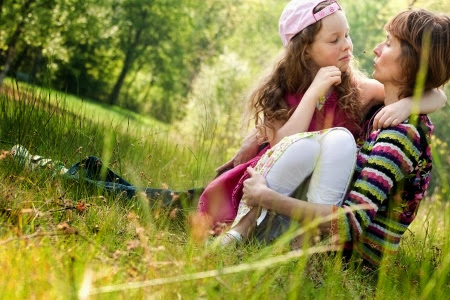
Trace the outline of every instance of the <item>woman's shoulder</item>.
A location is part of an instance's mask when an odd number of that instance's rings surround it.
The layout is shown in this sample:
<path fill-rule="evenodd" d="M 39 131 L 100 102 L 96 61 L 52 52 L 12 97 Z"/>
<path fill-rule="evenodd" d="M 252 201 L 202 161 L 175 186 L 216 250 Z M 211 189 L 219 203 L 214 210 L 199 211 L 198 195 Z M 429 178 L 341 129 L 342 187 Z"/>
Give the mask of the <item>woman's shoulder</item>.
<path fill-rule="evenodd" d="M 397 128 L 403 129 L 410 137 L 412 132 L 413 132 L 418 136 L 429 137 L 434 131 L 434 126 L 431 121 L 426 114 L 421 114 L 419 115 L 413 115 L 400 124 L 396 126 L 392 127 L 395 128 L 399 127 Z"/>
<path fill-rule="evenodd" d="M 360 101 L 362 108 L 368 111 L 375 105 L 379 105 L 384 103 L 385 94 L 384 91 L 384 87 L 381 83 L 374 79 L 365 78 L 361 78 L 358 80 L 358 84 L 360 91 Z"/>
<path fill-rule="evenodd" d="M 374 142 L 378 144 L 388 145 L 390 144 L 407 155 L 415 157 L 416 159 L 427 149 L 431 142 L 431 136 L 434 130 L 434 126 L 426 115 L 420 115 L 416 116 L 412 116 L 399 125 L 379 130 L 375 137 Z"/>
<path fill-rule="evenodd" d="M 419 115 L 415 115 L 411 116 L 401 123 L 397 125 L 382 129 L 379 133 L 389 134 L 389 132 L 399 132 L 407 138 L 413 136 L 428 135 L 432 134 L 434 130 L 434 126 L 428 116 L 424 114 Z"/>

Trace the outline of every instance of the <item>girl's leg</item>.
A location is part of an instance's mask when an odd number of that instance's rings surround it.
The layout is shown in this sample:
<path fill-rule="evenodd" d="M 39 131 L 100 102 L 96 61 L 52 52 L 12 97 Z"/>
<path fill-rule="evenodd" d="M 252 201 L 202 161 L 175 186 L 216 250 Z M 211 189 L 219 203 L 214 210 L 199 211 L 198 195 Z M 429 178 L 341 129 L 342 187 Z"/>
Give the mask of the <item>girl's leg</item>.
<path fill-rule="evenodd" d="M 336 128 L 322 134 L 311 137 L 307 139 L 301 140 L 291 145 L 274 164 L 266 175 L 266 180 L 269 187 L 274 190 L 285 195 L 291 195 L 304 180 L 308 175 L 312 173 L 307 192 L 307 200 L 315 203 L 334 204 L 339 204 L 344 198 L 353 174 L 355 165 L 357 148 L 353 137 L 349 131 L 344 128 Z M 265 232 L 269 231 L 270 236 L 279 236 L 289 227 L 283 226 L 275 226 L 276 232 L 272 232 L 271 228 L 264 229 Z M 312 147 L 305 147 L 305 143 L 298 143 L 306 140 L 316 142 L 318 146 L 314 148 Z M 258 214 L 255 213 L 251 214 L 252 220 L 246 220 L 245 224 L 254 224 Z M 313 155 L 312 157 L 308 157 L 305 152 Z M 243 228 L 243 232 L 249 231 Z"/>
<path fill-rule="evenodd" d="M 291 195 L 304 180 L 311 175 L 319 158 L 321 147 L 316 137 L 308 137 L 297 141 L 287 148 L 277 161 L 273 165 L 268 172 L 266 176 L 267 185 L 270 189 L 274 190 L 283 195 Z"/>
<path fill-rule="evenodd" d="M 268 187 L 284 195 L 291 195 L 295 190 L 313 171 L 320 152 L 320 145 L 316 138 L 308 137 L 299 140 L 290 145 L 283 153 L 280 157 L 271 167 L 266 176 Z M 257 208 L 254 208 L 239 220 L 240 221 L 231 228 L 240 235 L 243 239 L 247 238 L 249 234 L 255 226 L 259 213 Z M 232 237 L 224 238 L 223 244 L 227 244 L 235 239 Z"/>
<path fill-rule="evenodd" d="M 357 150 L 355 141 L 353 136 L 349 131 L 344 128 L 336 128 L 319 137 L 321 152 L 310 181 L 307 193 L 307 200 L 314 203 L 329 204 L 336 205 L 340 204 L 345 196 L 355 168 Z"/>
<path fill-rule="evenodd" d="M 306 196 L 309 202 L 325 204 L 338 205 L 343 201 L 352 178 L 355 166 L 357 150 L 355 141 L 353 135 L 347 130 L 343 128 L 336 128 L 320 137 L 319 142 L 321 146 L 321 150 L 319 158 L 310 180 Z M 294 249 L 302 248 L 303 244 L 304 236 L 294 238 L 290 246 Z M 313 242 L 312 238 L 309 242 Z"/>

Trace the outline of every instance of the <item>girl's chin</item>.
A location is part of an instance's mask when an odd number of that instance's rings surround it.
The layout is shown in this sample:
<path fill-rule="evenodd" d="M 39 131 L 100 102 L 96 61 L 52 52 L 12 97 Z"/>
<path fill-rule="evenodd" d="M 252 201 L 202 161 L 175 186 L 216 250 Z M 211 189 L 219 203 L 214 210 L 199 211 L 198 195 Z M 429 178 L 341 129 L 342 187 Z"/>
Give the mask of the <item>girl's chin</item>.
<path fill-rule="evenodd" d="M 348 69 L 349 71 L 349 67 L 350 66 L 346 65 L 344 66 L 343 66 L 339 68 L 342 73 L 347 73 Z"/>
<path fill-rule="evenodd" d="M 345 63 L 345 64 L 338 66 L 340 65 L 336 65 L 336 67 L 338 67 L 340 71 L 345 73 L 346 72 L 349 70 L 350 66 L 350 64 L 349 63 Z"/>

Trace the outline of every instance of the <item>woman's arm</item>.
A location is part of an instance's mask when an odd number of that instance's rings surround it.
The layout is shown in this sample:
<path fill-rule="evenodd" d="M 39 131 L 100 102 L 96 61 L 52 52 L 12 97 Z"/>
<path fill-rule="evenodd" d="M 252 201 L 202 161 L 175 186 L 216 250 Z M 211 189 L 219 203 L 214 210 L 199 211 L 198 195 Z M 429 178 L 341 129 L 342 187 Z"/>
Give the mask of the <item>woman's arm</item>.
<path fill-rule="evenodd" d="M 423 195 L 423 188 L 427 185 L 426 181 L 412 184 L 413 178 L 407 180 L 408 175 L 416 176 L 416 172 L 421 172 L 422 167 L 417 168 L 423 151 L 426 151 L 421 143 L 424 132 L 424 126 L 416 127 L 409 124 L 402 124 L 383 130 L 374 132 L 371 137 L 375 139 L 373 146 L 367 143 L 363 146 L 360 158 L 366 157 L 367 161 L 361 162 L 358 176 L 342 206 L 336 208 L 338 213 L 336 219 L 332 221 L 331 234 L 338 243 L 356 250 L 363 258 L 374 264 L 380 263 L 383 254 L 393 253 L 397 252 L 401 237 L 414 217 L 414 208 Z M 365 205 L 368 209 L 357 209 L 361 205 Z M 420 187 L 411 187 L 416 184 L 425 185 Z"/>
<path fill-rule="evenodd" d="M 220 174 L 221 173 L 240 164 L 247 162 L 258 154 L 259 146 L 258 134 L 256 129 L 253 129 L 244 139 L 242 143 L 240 148 L 233 158 L 227 162 L 216 169 L 216 172 Z"/>
<path fill-rule="evenodd" d="M 348 233 L 342 241 L 358 240 L 360 236 L 367 228 L 372 226 L 372 221 L 382 203 L 386 200 L 394 185 L 414 170 L 418 163 L 419 144 L 420 140 L 417 131 L 412 125 L 403 124 L 389 130 L 383 131 L 379 134 L 372 148 L 362 148 L 367 159 L 343 206 L 345 213 L 341 222 L 347 228 L 343 231 Z M 333 205 L 327 205 L 310 203 L 282 195 L 268 188 L 264 178 L 249 167 L 248 171 L 252 177 L 244 182 L 244 196 L 249 206 L 261 206 L 301 222 L 329 215 L 333 212 Z M 332 222 L 325 222 L 319 226 L 320 232 L 327 234 L 332 227 Z M 368 208 L 364 210 L 354 208 L 362 204 Z"/>
<path fill-rule="evenodd" d="M 301 222 L 330 215 L 333 209 L 333 205 L 310 203 L 306 201 L 300 201 L 297 199 L 283 195 L 269 188 L 264 177 L 253 169 L 250 166 L 247 170 L 251 177 L 244 182 L 243 197 L 249 206 L 260 206 L 269 210 L 273 210 L 279 214 L 284 215 L 294 220 Z M 331 222 L 327 222 L 320 225 L 319 229 L 323 232 L 329 233 L 331 226 Z"/>

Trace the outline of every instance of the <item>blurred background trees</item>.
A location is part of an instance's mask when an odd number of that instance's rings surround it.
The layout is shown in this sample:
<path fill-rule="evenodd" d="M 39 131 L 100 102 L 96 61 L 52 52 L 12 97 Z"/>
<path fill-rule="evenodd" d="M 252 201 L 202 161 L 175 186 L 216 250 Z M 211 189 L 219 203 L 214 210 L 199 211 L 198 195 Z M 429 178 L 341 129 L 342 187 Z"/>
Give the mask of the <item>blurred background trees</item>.
<path fill-rule="evenodd" d="M 0 5 L 0 83 L 7 74 L 20 80 L 48 86 L 83 97 L 148 113 L 165 122 L 170 122 L 181 117 L 191 85 L 201 65 L 221 53 L 225 41 L 233 32 L 236 25 L 235 11 L 240 5 L 240 0 L 227 1 L 127 0 L 1 0 Z"/>
<path fill-rule="evenodd" d="M 222 92 L 215 96 L 219 107 L 229 104 L 235 106 L 236 96 L 246 92 L 259 76 L 272 62 L 281 47 L 277 31 L 278 18 L 287 1 L 265 0 L 186 0 L 0 0 L 0 84 L 6 75 L 25 81 L 47 86 L 96 101 L 117 105 L 148 114 L 167 123 L 182 119 L 189 110 L 190 95 L 199 94 L 195 83 L 203 77 L 202 72 L 211 72 L 218 63 L 217 73 L 226 62 L 226 57 L 231 58 L 230 67 L 236 59 L 246 68 L 239 71 L 240 85 L 221 87 Z M 372 49 L 383 37 L 383 25 L 390 16 L 412 4 L 448 12 L 448 1 L 413 1 L 399 0 L 359 1 L 341 0 L 342 4 L 348 16 L 354 47 L 355 60 L 361 69 L 370 74 L 372 70 Z M 206 83 L 213 88 L 218 88 L 219 82 Z M 215 78 L 237 75 L 229 73 Z"/>
<path fill-rule="evenodd" d="M 278 18 L 287 1 L 267 0 L 34 0 L 0 0 L 0 85 L 5 76 L 70 93 L 85 99 L 121 106 L 145 114 L 172 125 L 186 136 L 201 134 L 207 139 L 216 141 L 216 147 L 232 153 L 239 144 L 243 129 L 242 117 L 247 94 L 276 59 L 282 48 L 278 33 Z M 383 26 L 392 15 L 411 6 L 426 8 L 449 13 L 450 0 L 394 0 L 360 1 L 340 0 L 349 20 L 354 48 L 355 64 L 370 76 L 372 72 L 374 46 L 385 38 Z M 441 161 L 444 166 L 450 165 L 447 147 L 450 138 L 448 121 L 449 107 L 431 115 L 436 127 L 436 149 L 443 154 Z"/>

